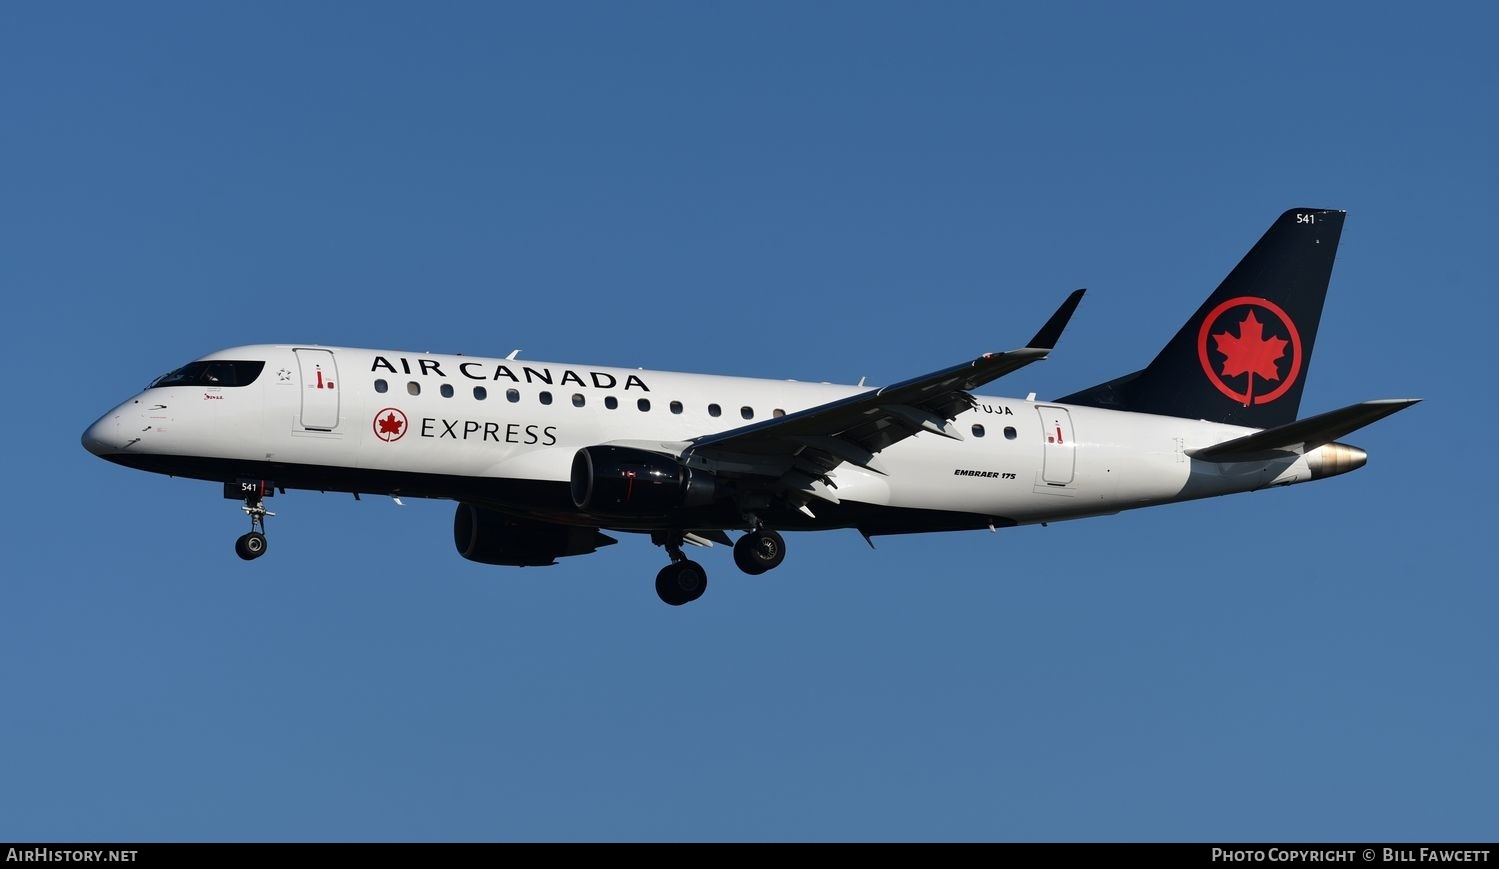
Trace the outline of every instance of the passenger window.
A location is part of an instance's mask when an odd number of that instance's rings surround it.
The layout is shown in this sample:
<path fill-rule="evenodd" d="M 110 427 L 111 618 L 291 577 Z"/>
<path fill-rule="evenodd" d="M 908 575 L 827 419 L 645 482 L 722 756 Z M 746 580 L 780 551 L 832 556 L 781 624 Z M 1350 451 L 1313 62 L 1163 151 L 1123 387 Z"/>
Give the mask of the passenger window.
<path fill-rule="evenodd" d="M 382 394 L 386 393 L 388 389 L 388 383 L 383 379 L 377 379 L 374 383 L 375 392 Z"/>
<path fill-rule="evenodd" d="M 718 418 L 721 414 L 721 406 L 715 403 L 708 404 L 708 410 L 710 417 Z"/>
<path fill-rule="evenodd" d="M 604 402 L 606 408 L 612 410 L 618 408 L 618 401 L 616 397 L 611 395 L 605 397 Z"/>
<path fill-rule="evenodd" d="M 552 394 L 548 391 L 543 391 L 539 393 L 539 400 L 542 405 L 550 405 L 552 402 Z"/>
<path fill-rule="evenodd" d="M 772 413 L 773 417 L 784 417 L 786 412 L 780 408 L 775 408 Z"/>
<path fill-rule="evenodd" d="M 454 394 L 454 388 L 449 384 L 442 384 L 440 387 L 440 392 L 443 398 L 452 398 Z"/>
<path fill-rule="evenodd" d="M 473 395 L 475 399 L 481 401 L 487 399 L 487 389 L 482 386 L 475 386 L 473 389 Z"/>
<path fill-rule="evenodd" d="M 584 395 L 580 393 L 574 393 L 572 397 L 572 402 L 575 407 L 584 407 L 586 401 Z"/>
<path fill-rule="evenodd" d="M 741 409 L 741 415 L 744 420 L 751 420 L 754 416 L 754 410 L 749 406 L 743 406 Z"/>
<path fill-rule="evenodd" d="M 419 383 L 415 381 L 409 381 L 407 385 L 407 391 L 410 396 L 420 396 L 421 388 Z"/>
<path fill-rule="evenodd" d="M 650 410 L 651 404 L 649 400 L 645 398 L 641 398 L 637 402 L 638 409 L 643 412 L 647 412 Z"/>
<path fill-rule="evenodd" d="M 1013 427 L 1006 427 L 1004 430 L 1004 435 L 1006 439 L 1012 440 L 1016 439 L 1017 435 L 1016 429 Z"/>
<path fill-rule="evenodd" d="M 511 403 L 518 403 L 520 400 L 520 395 L 519 390 L 512 388 L 506 390 L 506 399 Z"/>
<path fill-rule="evenodd" d="M 683 404 L 679 401 L 672 401 L 669 406 L 672 414 L 681 414 L 683 411 Z"/>
<path fill-rule="evenodd" d="M 983 425 L 979 424 L 974 424 L 972 427 L 972 433 L 975 438 L 982 438 L 985 434 L 985 429 Z"/>

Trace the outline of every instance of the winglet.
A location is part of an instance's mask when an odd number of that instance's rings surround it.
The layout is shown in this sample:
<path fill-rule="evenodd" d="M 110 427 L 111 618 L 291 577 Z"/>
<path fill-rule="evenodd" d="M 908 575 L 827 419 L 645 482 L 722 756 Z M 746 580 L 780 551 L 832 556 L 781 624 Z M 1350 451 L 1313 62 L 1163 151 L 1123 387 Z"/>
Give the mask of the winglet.
<path fill-rule="evenodd" d="M 1070 295 L 1032 339 L 1027 343 L 1026 347 L 1047 350 L 1053 349 L 1062 332 L 1066 326 L 1085 293 L 1085 289 L 1078 289 Z"/>

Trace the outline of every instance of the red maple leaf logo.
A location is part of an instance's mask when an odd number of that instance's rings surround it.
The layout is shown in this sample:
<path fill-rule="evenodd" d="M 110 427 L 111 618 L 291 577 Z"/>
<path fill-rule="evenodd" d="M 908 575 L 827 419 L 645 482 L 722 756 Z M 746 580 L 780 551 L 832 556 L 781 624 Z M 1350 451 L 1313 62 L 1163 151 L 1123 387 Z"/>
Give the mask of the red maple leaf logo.
<path fill-rule="evenodd" d="M 383 435 L 398 435 L 404 423 L 404 421 L 396 417 L 395 413 L 390 413 L 385 417 L 378 420 L 379 433 Z"/>
<path fill-rule="evenodd" d="M 1249 375 L 1245 394 L 1245 404 L 1253 404 L 1254 376 L 1257 375 L 1268 381 L 1275 381 L 1280 379 L 1277 361 L 1284 356 L 1287 341 L 1278 337 L 1264 338 L 1263 327 L 1251 309 L 1239 325 L 1239 336 L 1234 336 L 1225 331 L 1214 335 L 1218 351 L 1224 354 L 1225 358 L 1221 372 L 1223 376 Z"/>

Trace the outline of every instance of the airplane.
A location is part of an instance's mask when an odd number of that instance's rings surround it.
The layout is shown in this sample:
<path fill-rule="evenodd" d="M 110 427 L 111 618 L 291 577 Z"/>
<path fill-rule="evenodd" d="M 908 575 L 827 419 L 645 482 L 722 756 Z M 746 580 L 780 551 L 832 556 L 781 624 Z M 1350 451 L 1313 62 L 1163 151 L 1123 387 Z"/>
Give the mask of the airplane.
<path fill-rule="evenodd" d="M 783 532 L 855 528 L 870 545 L 877 535 L 1001 528 L 1086 517 L 1327 478 L 1361 468 L 1368 456 L 1336 439 L 1416 403 L 1420 399 L 1379 399 L 1296 419 L 1346 212 L 1296 207 L 1283 213 L 1147 367 L 1053 400 L 979 395 L 974 390 L 1049 355 L 1085 293 L 1075 290 L 1026 344 L 879 388 L 519 360 L 517 353 L 495 358 L 297 344 L 240 346 L 211 353 L 166 374 L 100 417 L 81 436 L 87 451 L 125 467 L 222 484 L 225 498 L 241 501 L 251 527 L 234 545 L 246 561 L 266 554 L 266 501 L 279 491 L 313 490 L 455 501 L 454 543 L 461 557 L 488 565 L 541 566 L 615 544 L 606 531 L 644 533 L 670 557 L 655 579 L 658 597 L 674 607 L 699 599 L 708 585 L 705 568 L 685 555 L 683 546 L 731 545 L 735 563 L 745 574 L 760 575 L 779 566 L 787 553 Z"/>

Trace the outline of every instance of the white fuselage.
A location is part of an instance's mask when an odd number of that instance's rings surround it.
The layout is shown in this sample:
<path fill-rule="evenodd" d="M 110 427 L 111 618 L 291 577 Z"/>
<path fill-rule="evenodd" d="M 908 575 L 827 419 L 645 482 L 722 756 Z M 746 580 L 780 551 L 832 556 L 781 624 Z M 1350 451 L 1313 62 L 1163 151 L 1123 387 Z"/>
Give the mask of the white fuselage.
<path fill-rule="evenodd" d="M 487 500 L 537 512 L 552 521 L 603 524 L 570 512 L 564 495 L 548 496 L 544 504 L 526 504 L 535 491 L 564 492 L 577 449 L 610 442 L 660 443 L 664 452 L 698 438 L 864 392 L 864 387 L 447 355 L 303 345 L 259 345 L 227 349 L 202 359 L 264 361 L 264 368 L 249 386 L 156 386 L 107 412 L 83 437 L 90 449 L 115 461 L 165 473 L 225 481 L 266 478 L 279 486 L 464 499 L 481 490 Z M 1209 422 L 977 395 L 977 407 L 954 420 L 962 441 L 928 434 L 893 444 L 878 455 L 884 475 L 845 463 L 829 474 L 845 504 L 973 517 L 952 527 L 1031 523 L 1088 515 L 1310 480 L 1307 455 L 1229 464 L 1197 463 L 1186 453 L 1253 431 Z M 813 504 L 805 528 L 846 525 L 838 509 Z M 937 530 L 942 525 L 928 523 L 909 530 Z"/>

